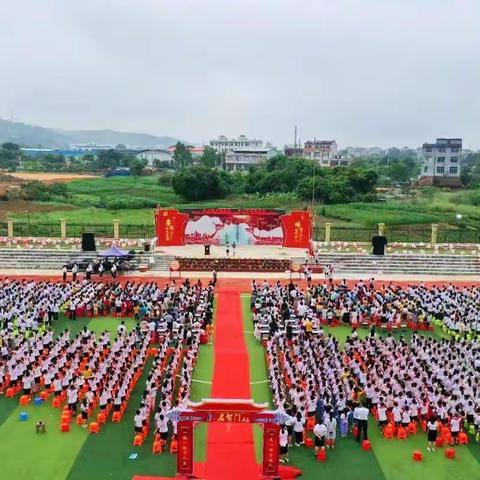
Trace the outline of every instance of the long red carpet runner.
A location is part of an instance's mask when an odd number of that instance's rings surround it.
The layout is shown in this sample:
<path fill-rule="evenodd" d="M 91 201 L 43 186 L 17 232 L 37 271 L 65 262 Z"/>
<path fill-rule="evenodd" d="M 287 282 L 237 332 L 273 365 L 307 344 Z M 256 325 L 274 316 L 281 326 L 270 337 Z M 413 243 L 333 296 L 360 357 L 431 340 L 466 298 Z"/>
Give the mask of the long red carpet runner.
<path fill-rule="evenodd" d="M 218 288 L 216 323 L 214 369 L 212 389 L 212 398 L 227 398 L 250 399 L 249 359 L 244 337 L 240 296 L 238 289 Z M 252 425 L 211 423 L 208 427 L 207 442 L 207 454 L 205 476 L 207 480 L 243 479 L 247 480 L 259 478 L 259 470 L 255 460 L 253 429 Z"/>

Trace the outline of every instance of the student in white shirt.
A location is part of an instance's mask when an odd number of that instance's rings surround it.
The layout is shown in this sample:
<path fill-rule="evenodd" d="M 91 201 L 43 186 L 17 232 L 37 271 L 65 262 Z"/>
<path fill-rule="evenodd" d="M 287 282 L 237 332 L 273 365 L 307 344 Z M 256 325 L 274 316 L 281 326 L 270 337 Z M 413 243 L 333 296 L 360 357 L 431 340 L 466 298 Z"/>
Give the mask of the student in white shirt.
<path fill-rule="evenodd" d="M 322 423 L 317 423 L 314 427 L 313 432 L 315 437 L 314 441 L 315 449 L 315 455 L 317 455 L 319 450 L 320 449 L 324 450 L 325 448 L 325 440 L 328 433 L 328 431 L 326 425 Z"/>
<path fill-rule="evenodd" d="M 437 436 L 438 423 L 436 419 L 436 417 L 433 417 L 428 421 L 427 426 L 427 438 L 428 442 L 427 447 L 427 451 L 431 452 L 429 451 L 435 452 L 435 444 Z"/>
<path fill-rule="evenodd" d="M 289 436 L 288 431 L 286 427 L 286 425 L 282 425 L 279 434 L 280 456 L 280 462 L 282 463 L 289 462 L 288 454 L 289 440 Z"/>
<path fill-rule="evenodd" d="M 295 446 L 299 447 L 297 446 L 303 445 L 304 441 L 303 440 L 303 436 L 305 425 L 305 420 L 302 416 L 301 412 L 297 412 L 293 425 L 293 429 L 295 438 Z"/>

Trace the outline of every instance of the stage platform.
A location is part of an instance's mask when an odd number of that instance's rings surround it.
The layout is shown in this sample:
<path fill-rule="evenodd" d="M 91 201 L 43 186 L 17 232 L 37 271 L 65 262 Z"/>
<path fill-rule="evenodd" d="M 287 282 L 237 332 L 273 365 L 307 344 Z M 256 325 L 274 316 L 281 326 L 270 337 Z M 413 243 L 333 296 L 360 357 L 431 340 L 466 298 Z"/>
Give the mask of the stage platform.
<path fill-rule="evenodd" d="M 306 258 L 307 250 L 299 248 L 286 248 L 281 246 L 271 245 L 261 245 L 243 246 L 236 247 L 234 256 L 233 248 L 230 245 L 230 257 L 244 258 L 249 259 L 273 259 L 297 261 L 303 263 Z M 186 246 L 164 247 L 157 247 L 154 253 L 175 257 L 206 258 L 210 257 L 215 258 L 227 258 L 225 245 L 218 246 L 213 244 L 210 248 L 210 256 L 204 255 L 204 245 L 184 245 Z"/>

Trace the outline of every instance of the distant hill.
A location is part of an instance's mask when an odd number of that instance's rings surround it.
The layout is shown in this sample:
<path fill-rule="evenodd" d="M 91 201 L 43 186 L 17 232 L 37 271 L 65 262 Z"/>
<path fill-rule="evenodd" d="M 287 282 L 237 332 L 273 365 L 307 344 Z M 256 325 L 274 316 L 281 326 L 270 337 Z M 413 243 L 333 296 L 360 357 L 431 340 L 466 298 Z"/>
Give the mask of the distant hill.
<path fill-rule="evenodd" d="M 18 144 L 23 147 L 42 148 L 67 148 L 72 144 L 79 144 L 92 143 L 106 145 L 114 145 L 121 144 L 136 147 L 144 148 L 165 147 L 175 144 L 178 140 L 175 138 L 167 136 L 158 136 L 141 133 L 121 132 L 110 130 L 84 130 L 76 131 L 48 128 L 0 119 L 0 143 L 9 142 L 13 142 Z"/>

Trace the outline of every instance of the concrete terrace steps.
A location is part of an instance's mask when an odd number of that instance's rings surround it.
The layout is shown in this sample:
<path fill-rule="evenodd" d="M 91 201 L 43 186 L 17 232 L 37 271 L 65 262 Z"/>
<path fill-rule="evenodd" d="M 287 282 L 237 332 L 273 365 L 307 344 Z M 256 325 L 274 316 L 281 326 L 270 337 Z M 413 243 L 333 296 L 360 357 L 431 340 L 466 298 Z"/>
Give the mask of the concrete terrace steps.
<path fill-rule="evenodd" d="M 44 249 L 40 250 L 20 249 L 0 249 L 0 269 L 26 269 L 49 270 L 60 270 L 64 265 L 73 261 L 80 261 L 86 258 L 96 258 L 98 252 L 84 252 L 77 250 L 68 250 Z M 134 255 L 133 263 L 137 265 L 141 263 L 148 263 L 148 259 L 147 255 Z"/>
<path fill-rule="evenodd" d="M 318 255 L 318 263 L 321 265 L 333 265 L 334 272 L 369 273 L 397 273 L 426 274 L 430 273 L 453 274 L 463 274 L 480 275 L 480 257 L 473 255 L 440 255 L 410 254 L 406 255 L 398 254 L 390 254 L 383 256 L 375 256 L 367 254 L 361 254 L 333 253 L 331 254 L 323 253 Z M 296 261 L 305 261 L 300 258 Z"/>

